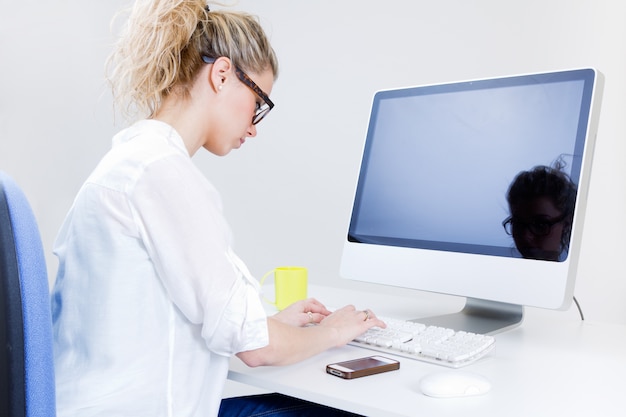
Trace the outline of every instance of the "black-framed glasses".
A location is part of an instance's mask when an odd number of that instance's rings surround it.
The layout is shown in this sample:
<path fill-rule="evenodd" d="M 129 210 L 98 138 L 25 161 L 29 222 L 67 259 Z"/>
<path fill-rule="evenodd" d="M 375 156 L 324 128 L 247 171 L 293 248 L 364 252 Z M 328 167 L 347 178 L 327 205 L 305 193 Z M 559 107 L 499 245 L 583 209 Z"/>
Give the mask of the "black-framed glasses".
<path fill-rule="evenodd" d="M 274 107 L 274 103 L 269 98 L 267 94 L 263 92 L 261 88 L 242 70 L 239 67 L 235 66 L 235 73 L 240 81 L 250 88 L 261 100 L 262 104 L 257 104 L 255 111 L 255 115 L 253 116 L 252 123 L 254 125 L 258 124 L 269 112 Z M 217 59 L 203 55 L 202 58 L 203 62 L 210 64 L 214 63 Z"/>
<path fill-rule="evenodd" d="M 563 221 L 567 217 L 567 213 L 564 214 L 554 219 L 549 220 L 547 219 L 537 219 L 530 222 L 526 222 L 511 216 L 506 219 L 502 222 L 502 225 L 508 235 L 512 235 L 514 230 L 519 230 L 523 228 L 529 231 L 534 235 L 539 237 L 546 236 L 550 233 L 553 226 Z"/>

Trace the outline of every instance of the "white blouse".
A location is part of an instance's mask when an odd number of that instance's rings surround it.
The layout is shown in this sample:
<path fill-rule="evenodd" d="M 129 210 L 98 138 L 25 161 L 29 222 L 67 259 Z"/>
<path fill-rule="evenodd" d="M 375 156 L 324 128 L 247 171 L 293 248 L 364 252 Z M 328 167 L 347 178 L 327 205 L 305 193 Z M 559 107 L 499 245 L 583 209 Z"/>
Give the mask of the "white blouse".
<path fill-rule="evenodd" d="M 269 344 L 266 316 L 260 300 L 258 283 L 231 249 L 230 230 L 223 216 L 220 195 L 194 165 L 179 135 L 170 125 L 153 120 L 143 120 L 116 135 L 111 149 L 81 188 L 55 242 L 54 252 L 59 257 L 59 269 L 52 296 L 58 416 L 217 416 L 230 356 L 237 352 L 259 348 Z"/>

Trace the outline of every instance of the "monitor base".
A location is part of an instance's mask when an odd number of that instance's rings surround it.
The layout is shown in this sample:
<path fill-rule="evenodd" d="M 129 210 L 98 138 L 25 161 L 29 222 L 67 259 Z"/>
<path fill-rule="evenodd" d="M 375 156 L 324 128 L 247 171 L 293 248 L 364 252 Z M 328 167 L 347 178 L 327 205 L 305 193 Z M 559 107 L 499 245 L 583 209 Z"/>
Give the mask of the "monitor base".
<path fill-rule="evenodd" d="M 450 328 L 457 331 L 464 331 L 482 334 L 496 334 L 519 326 L 523 320 L 524 308 L 520 305 L 510 304 L 479 299 L 468 298 L 464 307 L 461 311 L 449 314 L 416 319 L 411 321 L 419 322 L 428 325 L 433 325 L 441 327 Z"/>

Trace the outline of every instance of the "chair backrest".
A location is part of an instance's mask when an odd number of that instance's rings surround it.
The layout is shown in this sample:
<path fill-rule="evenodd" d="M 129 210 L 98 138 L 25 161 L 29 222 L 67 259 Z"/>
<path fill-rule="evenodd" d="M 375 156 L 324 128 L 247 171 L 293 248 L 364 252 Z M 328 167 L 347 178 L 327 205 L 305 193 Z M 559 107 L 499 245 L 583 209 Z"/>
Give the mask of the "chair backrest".
<path fill-rule="evenodd" d="M 52 325 L 49 290 L 44 253 L 37 224 L 30 206 L 24 194 L 12 178 L 0 170 L 0 415 L 10 417 L 52 417 L 56 416 L 55 405 L 55 387 L 52 342 Z"/>

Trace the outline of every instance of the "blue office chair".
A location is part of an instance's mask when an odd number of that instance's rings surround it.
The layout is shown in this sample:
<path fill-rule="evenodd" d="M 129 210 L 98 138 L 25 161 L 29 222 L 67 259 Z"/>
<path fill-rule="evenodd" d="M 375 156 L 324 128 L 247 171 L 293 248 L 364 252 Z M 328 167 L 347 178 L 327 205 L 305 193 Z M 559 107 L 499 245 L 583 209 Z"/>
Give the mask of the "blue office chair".
<path fill-rule="evenodd" d="M 52 417 L 56 416 L 55 403 L 55 387 L 52 345 L 52 324 L 47 274 L 44 254 L 38 228 L 31 208 L 24 194 L 12 178 L 0 171 L 0 416 L 13 417 Z"/>

